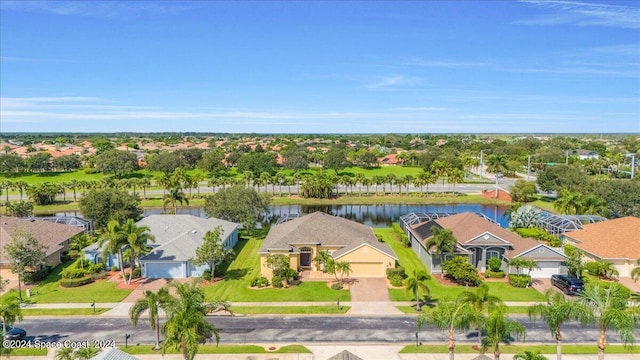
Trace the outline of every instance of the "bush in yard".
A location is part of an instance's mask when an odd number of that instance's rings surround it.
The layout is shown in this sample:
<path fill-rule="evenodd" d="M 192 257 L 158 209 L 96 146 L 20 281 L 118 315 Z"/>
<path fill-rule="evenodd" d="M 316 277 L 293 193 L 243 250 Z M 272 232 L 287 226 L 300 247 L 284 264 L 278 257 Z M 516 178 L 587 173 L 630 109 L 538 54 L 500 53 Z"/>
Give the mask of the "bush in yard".
<path fill-rule="evenodd" d="M 487 262 L 491 271 L 493 272 L 497 272 L 501 270 L 502 262 L 499 258 L 490 258 Z"/>
<path fill-rule="evenodd" d="M 537 240 L 546 241 L 550 247 L 559 247 L 563 244 L 560 239 L 552 235 L 547 233 L 544 229 L 540 228 L 517 228 L 513 230 L 521 236 L 526 237 L 533 238 Z"/>
<path fill-rule="evenodd" d="M 112 265 L 114 266 L 111 266 L 110 271 L 114 272 L 118 271 L 118 267 L 116 265 Z"/>
<path fill-rule="evenodd" d="M 97 264 L 92 264 L 88 266 L 88 272 L 92 274 L 97 274 L 103 272 L 105 269 L 105 265 L 102 263 L 95 263 Z"/>
<path fill-rule="evenodd" d="M 141 268 L 139 267 L 137 267 L 132 270 L 132 277 L 135 278 L 140 278 L 141 276 Z"/>
<path fill-rule="evenodd" d="M 251 282 L 251 286 L 260 288 L 265 287 L 269 285 L 268 279 L 265 277 L 255 277 Z"/>
<path fill-rule="evenodd" d="M 410 242 L 408 237 L 406 234 L 399 225 L 398 223 L 393 223 L 392 226 L 394 231 L 398 236 L 401 243 L 405 244 L 406 248 L 411 246 L 411 242 Z"/>
<path fill-rule="evenodd" d="M 287 276 L 288 274 L 288 279 L 297 280 L 299 279 L 299 274 L 297 270 L 289 268 Z"/>
<path fill-rule="evenodd" d="M 390 279 L 394 276 L 400 276 L 403 280 L 405 277 L 405 268 L 400 266 L 393 268 L 387 268 L 386 271 L 386 275 L 388 279 Z"/>
<path fill-rule="evenodd" d="M 336 282 L 332 284 L 331 287 L 334 290 L 342 290 L 343 288 L 343 286 L 341 282 Z"/>
<path fill-rule="evenodd" d="M 395 287 L 399 287 L 403 286 L 403 277 L 397 274 L 395 274 L 389 278 L 391 285 Z"/>
<path fill-rule="evenodd" d="M 23 275 L 23 280 L 25 284 L 31 284 L 36 283 L 42 281 L 51 273 L 52 269 L 52 267 L 48 266 L 44 268 L 33 272 L 25 272 Z"/>
<path fill-rule="evenodd" d="M 202 278 L 207 281 L 211 281 L 212 277 L 212 274 L 210 269 L 207 269 L 203 271 Z"/>
<path fill-rule="evenodd" d="M 497 271 L 487 270 L 485 273 L 485 277 L 488 278 L 503 278 L 506 276 L 504 271 Z"/>
<path fill-rule="evenodd" d="M 530 276 L 526 274 L 510 274 L 508 278 L 509 284 L 515 287 L 521 288 L 525 288 L 529 286 L 531 282 L 531 276 Z"/>
<path fill-rule="evenodd" d="M 78 279 L 86 276 L 86 270 L 78 268 L 68 267 L 61 272 L 61 275 L 63 279 Z"/>
<path fill-rule="evenodd" d="M 282 288 L 283 286 L 283 280 L 280 276 L 274 275 L 272 278 L 272 286 L 275 288 Z"/>
<path fill-rule="evenodd" d="M 90 276 L 85 276 L 80 278 L 66 279 L 62 278 L 64 279 L 59 280 L 59 286 L 69 288 L 73 287 L 77 287 L 85 285 L 90 283 L 94 281 L 93 280 Z"/>
<path fill-rule="evenodd" d="M 447 276 L 457 283 L 465 285 L 477 286 L 481 284 L 482 280 L 476 268 L 469 262 L 467 257 L 463 256 L 456 256 L 442 263 L 442 268 Z"/>

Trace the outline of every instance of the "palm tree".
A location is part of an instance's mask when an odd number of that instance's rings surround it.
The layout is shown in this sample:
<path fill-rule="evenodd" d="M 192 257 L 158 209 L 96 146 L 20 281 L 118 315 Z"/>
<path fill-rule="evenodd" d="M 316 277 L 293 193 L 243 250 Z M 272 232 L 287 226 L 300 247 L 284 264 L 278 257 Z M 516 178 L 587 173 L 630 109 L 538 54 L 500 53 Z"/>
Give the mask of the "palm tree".
<path fill-rule="evenodd" d="M 144 177 L 140 179 L 140 186 L 142 187 L 143 191 L 143 199 L 147 200 L 146 199 L 146 190 L 150 185 L 151 187 L 151 180 L 149 176 L 144 176 Z"/>
<path fill-rule="evenodd" d="M 470 303 L 479 318 L 475 323 L 478 336 L 478 344 L 480 345 L 482 341 L 482 318 L 487 310 L 490 312 L 495 308 L 503 305 L 502 300 L 498 297 L 489 294 L 489 288 L 487 284 L 484 283 L 479 285 L 475 292 L 467 291 L 463 292 L 460 296 L 462 301 Z"/>
<path fill-rule="evenodd" d="M 126 237 L 122 231 L 122 227 L 117 220 L 112 220 L 108 222 L 106 229 L 100 237 L 98 241 L 100 247 L 104 247 L 105 251 L 109 254 L 117 254 L 118 267 L 120 268 L 123 281 L 127 281 L 124 270 L 123 257 L 123 248 L 128 242 Z"/>
<path fill-rule="evenodd" d="M 582 213 L 584 207 L 583 194 L 576 192 L 572 192 L 566 189 L 562 189 L 559 193 L 558 199 L 554 203 L 554 208 L 563 214 L 575 214 Z"/>
<path fill-rule="evenodd" d="M 511 338 L 524 339 L 526 335 L 526 331 L 523 325 L 516 321 L 509 319 L 506 313 L 506 309 L 503 307 L 499 307 L 491 311 L 487 319 L 485 327 L 487 331 L 487 336 L 483 339 L 482 346 L 482 350 L 485 351 L 490 348 L 493 350 L 495 360 L 499 360 L 500 356 L 500 351 L 499 346 L 501 342 L 509 345 Z"/>
<path fill-rule="evenodd" d="M 430 290 L 425 281 L 430 278 L 426 271 L 419 269 L 414 269 L 411 276 L 405 280 L 405 292 L 410 292 L 415 296 L 416 304 L 416 310 L 420 310 L 420 298 L 419 294 L 422 290 L 426 295 L 430 295 Z"/>
<path fill-rule="evenodd" d="M 6 335 L 7 327 L 11 325 L 17 321 L 22 321 L 23 317 L 21 309 L 19 300 L 14 296 L 3 296 L 0 301 L 0 318 L 2 321 L 2 339 L 4 340 Z"/>
<path fill-rule="evenodd" d="M 177 186 L 170 189 L 168 193 L 164 195 L 163 210 L 166 210 L 167 204 L 172 204 L 173 210 L 173 214 L 177 214 L 177 203 L 180 203 L 180 207 L 185 203 L 189 206 L 189 201 L 185 193 L 183 192 L 181 187 Z"/>
<path fill-rule="evenodd" d="M 606 330 L 616 330 L 625 345 L 634 344 L 634 330 L 640 319 L 639 315 L 632 312 L 637 309 L 627 308 L 628 291 L 625 291 L 622 286 L 616 283 L 611 283 L 607 288 L 603 288 L 597 285 L 593 286 L 588 286 L 580 295 L 579 304 L 582 305 L 576 308 L 583 323 L 596 323 L 599 329 L 600 334 L 597 342 L 598 352 L 598 359 L 603 360 L 607 343 Z"/>
<path fill-rule="evenodd" d="M 495 174 L 496 199 L 499 195 L 498 190 L 498 173 L 504 172 L 507 168 L 507 162 L 505 156 L 500 154 L 495 155 L 487 156 L 487 171 Z"/>
<path fill-rule="evenodd" d="M 454 253 L 457 241 L 450 230 L 441 228 L 437 226 L 432 226 L 430 230 L 432 232 L 433 236 L 429 239 L 425 245 L 428 250 L 432 247 L 435 247 L 435 253 L 440 259 L 440 266 L 442 267 L 444 253 Z M 442 275 L 442 269 L 441 271 L 441 277 Z"/>
<path fill-rule="evenodd" d="M 357 173 L 355 176 L 355 181 L 359 186 L 359 194 L 361 197 L 362 193 L 362 187 L 364 184 L 366 177 L 363 173 Z"/>
<path fill-rule="evenodd" d="M 74 200 L 74 202 L 77 202 L 77 188 L 80 187 L 80 183 L 79 180 L 75 179 L 71 179 L 68 183 L 69 188 L 71 188 L 73 192 Z"/>
<path fill-rule="evenodd" d="M 476 315 L 470 303 L 457 299 L 454 301 L 445 301 L 439 302 L 437 306 L 425 314 L 418 315 L 417 326 L 419 329 L 428 324 L 432 324 L 439 330 L 448 332 L 448 341 L 449 359 L 453 360 L 455 349 L 454 332 L 457 330 L 465 331 L 469 329 L 472 322 L 476 320 Z"/>
<path fill-rule="evenodd" d="M 121 228 L 121 231 L 126 238 L 127 244 L 129 248 L 130 264 L 131 271 L 130 272 L 128 281 L 125 280 L 126 285 L 130 283 L 133 275 L 133 269 L 137 260 L 143 255 L 148 252 L 148 242 L 152 242 L 156 239 L 150 232 L 150 228 L 147 226 L 137 226 L 133 220 L 129 218 Z"/>
<path fill-rule="evenodd" d="M 177 297 L 166 306 L 167 320 L 162 327 L 162 332 L 165 338 L 162 344 L 162 350 L 163 356 L 170 347 L 181 352 L 185 360 L 193 360 L 198 350 L 200 342 L 205 341 L 214 337 L 217 345 L 219 342 L 219 333 L 217 328 L 207 321 L 206 315 L 212 312 L 221 311 L 228 311 L 229 304 L 220 302 L 209 304 L 205 303 L 205 298 L 204 291 L 198 287 L 197 281 L 187 283 L 173 283 L 171 286 L 175 288 Z"/>
<path fill-rule="evenodd" d="M 528 308 L 528 312 L 529 316 L 532 320 L 539 316 L 543 320 L 547 323 L 549 329 L 557 342 L 557 359 L 561 360 L 562 350 L 562 336 L 560 329 L 563 324 L 568 321 L 578 319 L 578 313 L 574 302 L 568 301 L 565 299 L 564 295 L 549 289 L 545 294 L 547 300 L 546 304 L 539 304 L 533 305 Z"/>
<path fill-rule="evenodd" d="M 85 347 L 83 348 L 78 348 L 74 353 L 74 359 L 79 360 L 89 360 L 93 358 L 98 355 L 100 352 L 99 348 L 93 347 Z"/>
<path fill-rule="evenodd" d="M 516 257 L 508 261 L 508 265 L 515 268 L 518 275 L 520 274 L 520 270 L 521 268 L 525 268 L 527 265 L 527 260 L 524 258 L 520 257 Z"/>
<path fill-rule="evenodd" d="M 29 184 L 27 182 L 18 180 L 13 183 L 13 187 L 19 191 L 21 202 L 23 199 L 23 195 L 26 189 L 27 190 L 29 188 Z"/>
<path fill-rule="evenodd" d="M 453 192 L 455 195 L 455 187 L 456 183 L 460 183 L 463 181 L 464 177 L 463 171 L 457 168 L 454 168 L 449 172 L 448 177 L 448 182 L 453 184 Z"/>
<path fill-rule="evenodd" d="M 631 278 L 635 281 L 633 282 L 637 282 L 638 279 L 640 279 L 640 257 L 637 261 L 637 265 L 639 265 L 633 269 L 630 274 Z"/>
<path fill-rule="evenodd" d="M 316 264 L 317 269 L 322 267 L 324 273 L 325 272 L 327 271 L 327 264 L 334 260 L 331 256 L 328 251 L 324 250 L 323 251 L 319 251 L 313 260 Z"/>
<path fill-rule="evenodd" d="M 526 350 L 522 353 L 514 354 L 513 359 L 516 360 L 548 360 L 547 356 L 542 355 L 540 351 L 539 350 L 534 353 L 533 351 Z"/>
<path fill-rule="evenodd" d="M 335 263 L 335 271 L 340 274 L 340 277 L 339 282 L 342 283 L 345 276 L 348 276 L 352 271 L 351 265 L 349 262 L 345 261 L 340 261 Z"/>
<path fill-rule="evenodd" d="M 55 360 L 72 360 L 74 359 L 73 354 L 75 349 L 72 347 L 61 347 L 55 351 Z"/>
<path fill-rule="evenodd" d="M 200 173 L 195 173 L 192 177 L 193 184 L 195 187 L 197 191 L 197 197 L 200 198 L 200 187 L 199 185 L 205 178 L 204 174 Z"/>
<path fill-rule="evenodd" d="M 150 328 L 156 332 L 156 340 L 154 348 L 156 350 L 160 348 L 160 322 L 159 309 L 164 309 L 168 307 L 170 302 L 174 300 L 169 293 L 168 289 L 165 286 L 159 289 L 157 293 L 149 290 L 146 290 L 144 294 L 144 298 L 139 299 L 130 309 L 129 314 L 133 326 L 137 326 L 138 321 L 143 312 L 149 311 Z"/>

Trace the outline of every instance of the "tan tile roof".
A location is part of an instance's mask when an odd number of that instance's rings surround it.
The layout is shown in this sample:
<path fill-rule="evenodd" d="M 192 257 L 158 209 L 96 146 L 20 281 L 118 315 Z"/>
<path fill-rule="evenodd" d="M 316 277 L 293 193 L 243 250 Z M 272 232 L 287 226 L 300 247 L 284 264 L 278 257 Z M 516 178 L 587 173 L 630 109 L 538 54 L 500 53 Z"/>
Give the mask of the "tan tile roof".
<path fill-rule="evenodd" d="M 0 216 L 0 263 L 9 263 L 10 261 L 4 250 L 4 246 L 13 240 L 14 236 L 22 231 L 26 231 L 34 237 L 42 244 L 46 247 L 46 255 L 48 256 L 58 251 L 61 247 L 61 243 L 70 238 L 82 232 L 83 228 L 39 220 L 23 219 L 12 217 Z"/>
<path fill-rule="evenodd" d="M 583 225 L 583 230 L 579 230 L 571 232 L 565 234 L 566 237 L 578 241 L 577 247 L 586 251 L 603 259 L 628 259 L 635 260 L 640 258 L 640 218 L 631 216 L 591 224 Z"/>

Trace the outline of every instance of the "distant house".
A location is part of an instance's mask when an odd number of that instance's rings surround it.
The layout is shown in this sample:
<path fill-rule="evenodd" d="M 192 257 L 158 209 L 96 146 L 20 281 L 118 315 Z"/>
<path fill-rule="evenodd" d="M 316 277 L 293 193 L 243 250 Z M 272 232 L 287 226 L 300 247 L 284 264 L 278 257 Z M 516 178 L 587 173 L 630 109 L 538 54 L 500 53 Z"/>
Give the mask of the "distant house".
<path fill-rule="evenodd" d="M 440 257 L 436 255 L 435 248 L 426 249 L 426 244 L 433 235 L 432 227 L 451 230 L 457 242 L 454 254 L 444 254 L 443 258 L 446 260 L 452 256 L 466 256 L 473 265 L 481 272 L 485 272 L 488 267 L 488 260 L 495 257 L 501 259 L 503 263 L 502 268 L 507 272 L 512 271 L 507 264 L 509 260 L 518 257 L 536 260 L 540 268 L 532 271 L 531 276 L 535 278 L 548 278 L 552 275 L 566 272 L 562 264 L 567 259 L 562 251 L 550 247 L 533 239 L 522 237 L 474 213 L 467 212 L 416 223 L 408 227 L 408 233 L 413 249 L 431 273 L 442 273 Z"/>
<path fill-rule="evenodd" d="M 44 263 L 47 266 L 56 266 L 62 262 L 62 254 L 68 251 L 68 246 L 73 237 L 83 232 L 83 228 L 79 227 L 34 219 L 26 219 L 4 216 L 0 216 L 0 271 L 9 269 L 13 266 L 12 261 L 6 253 L 5 246 L 15 239 L 20 233 L 24 232 L 34 237 L 40 244 L 44 245 L 46 256 Z M 6 275 L 3 271 L 2 276 Z"/>
<path fill-rule="evenodd" d="M 578 149 L 572 151 L 572 154 L 577 155 L 580 160 L 595 160 L 599 159 L 599 155 L 597 152 L 590 150 Z"/>
<path fill-rule="evenodd" d="M 618 271 L 620 277 L 628 277 L 633 269 L 638 266 L 637 261 L 640 257 L 640 236 L 638 232 L 640 228 L 640 218 L 631 216 L 621 218 L 583 225 L 583 229 L 565 233 L 564 238 L 565 242 L 575 246 L 585 252 L 585 260 L 592 261 L 596 261 L 603 260 L 611 262 Z"/>
<path fill-rule="evenodd" d="M 238 232 L 239 224 L 215 218 L 202 218 L 190 215 L 151 215 L 140 220 L 136 225 L 141 226 L 148 226 L 155 239 L 155 243 L 148 244 L 153 247 L 150 253 L 141 259 L 143 277 L 152 278 L 184 278 L 201 276 L 208 267 L 207 265 L 195 266 L 192 261 L 196 256 L 196 249 L 202 245 L 204 237 L 207 231 L 213 231 L 218 225 L 222 227 L 221 241 L 225 249 L 232 249 L 238 241 Z"/>
<path fill-rule="evenodd" d="M 388 267 L 395 267 L 397 258 L 392 249 L 386 244 L 378 241 L 371 228 L 365 225 L 353 221 L 320 212 L 316 212 L 272 226 L 259 252 L 261 260 L 261 274 L 268 278 L 272 278 L 272 270 L 266 266 L 266 258 L 272 254 L 283 254 L 289 257 L 291 268 L 299 271 L 305 269 L 318 270 L 313 260 L 320 251 L 328 251 L 336 261 L 345 261 L 350 263 L 352 272 L 348 275 L 353 278 L 364 277 L 384 277 Z"/>
<path fill-rule="evenodd" d="M 403 164 L 403 160 L 399 158 L 398 159 L 398 154 L 389 154 L 383 157 L 379 158 L 378 159 L 378 163 L 382 166 L 397 165 L 401 165 Z"/>

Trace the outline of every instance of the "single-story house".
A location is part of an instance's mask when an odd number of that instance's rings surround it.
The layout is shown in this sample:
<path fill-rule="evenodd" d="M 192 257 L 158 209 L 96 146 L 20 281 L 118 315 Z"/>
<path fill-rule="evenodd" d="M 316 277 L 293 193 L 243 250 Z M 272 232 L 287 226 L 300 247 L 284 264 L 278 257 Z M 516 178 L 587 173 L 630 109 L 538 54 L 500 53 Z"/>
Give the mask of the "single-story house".
<path fill-rule="evenodd" d="M 524 238 L 494 223 L 475 213 L 467 212 L 418 223 L 408 227 L 408 233 L 413 249 L 431 273 L 442 273 L 440 258 L 436 253 L 435 248 L 426 249 L 426 244 L 433 235 L 431 230 L 434 226 L 443 229 L 450 229 L 457 242 L 454 254 L 444 254 L 443 259 L 447 260 L 450 256 L 467 256 L 472 264 L 481 272 L 485 272 L 488 268 L 488 259 L 495 257 L 501 259 L 503 263 L 502 268 L 505 272 L 513 272 L 507 264 L 509 260 L 518 257 L 536 260 L 540 269 L 534 269 L 531 273 L 532 278 L 549 278 L 554 274 L 567 273 L 562 263 L 567 259 L 562 250 L 553 248 L 531 238 Z"/>
<path fill-rule="evenodd" d="M 385 277 L 386 269 L 395 267 L 397 257 L 389 245 L 378 241 L 372 229 L 365 225 L 343 218 L 334 216 L 321 212 L 317 212 L 281 223 L 272 226 L 259 252 L 261 263 L 261 274 L 269 279 L 273 276 L 271 269 L 267 267 L 266 262 L 267 257 L 272 254 L 283 254 L 289 256 L 291 268 L 300 271 L 306 269 L 318 271 L 316 264 L 313 260 L 320 251 L 327 251 L 337 261 L 345 261 L 351 264 L 351 272 L 349 276 L 353 278 L 364 277 Z"/>
<path fill-rule="evenodd" d="M 572 155 L 577 155 L 580 160 L 595 160 L 599 159 L 599 154 L 596 152 L 591 150 L 579 149 L 575 149 L 577 150 L 572 150 Z"/>
<path fill-rule="evenodd" d="M 582 230 L 571 231 L 564 234 L 564 240 L 566 244 L 573 245 L 584 252 L 584 260 L 591 261 L 596 261 L 603 260 L 611 262 L 618 271 L 620 277 L 628 277 L 633 269 L 638 266 L 637 261 L 640 257 L 640 235 L 638 232 L 640 229 L 640 218 L 631 216 L 630 216 L 584 225 Z"/>
<path fill-rule="evenodd" d="M 142 276 L 149 278 L 184 278 L 201 276 L 204 271 L 209 268 L 208 265 L 195 266 L 192 261 L 196 256 L 196 249 L 202 245 L 205 234 L 219 226 L 222 228 L 221 241 L 225 249 L 233 249 L 238 240 L 238 232 L 239 224 L 215 218 L 202 218 L 190 215 L 151 215 L 137 222 L 137 226 L 149 226 L 151 234 L 155 237 L 155 242 L 149 244 L 152 248 L 150 253 L 141 258 Z"/>
<path fill-rule="evenodd" d="M 30 218 L 20 218 L 4 216 L 0 216 L 0 270 L 2 270 L 2 277 L 5 278 L 9 276 L 9 269 L 13 266 L 12 261 L 5 251 L 5 246 L 12 241 L 23 232 L 32 236 L 41 244 L 44 245 L 46 256 L 44 263 L 45 266 L 56 266 L 62 262 L 62 254 L 68 251 L 70 243 L 73 237 L 83 232 L 83 228 Z"/>

